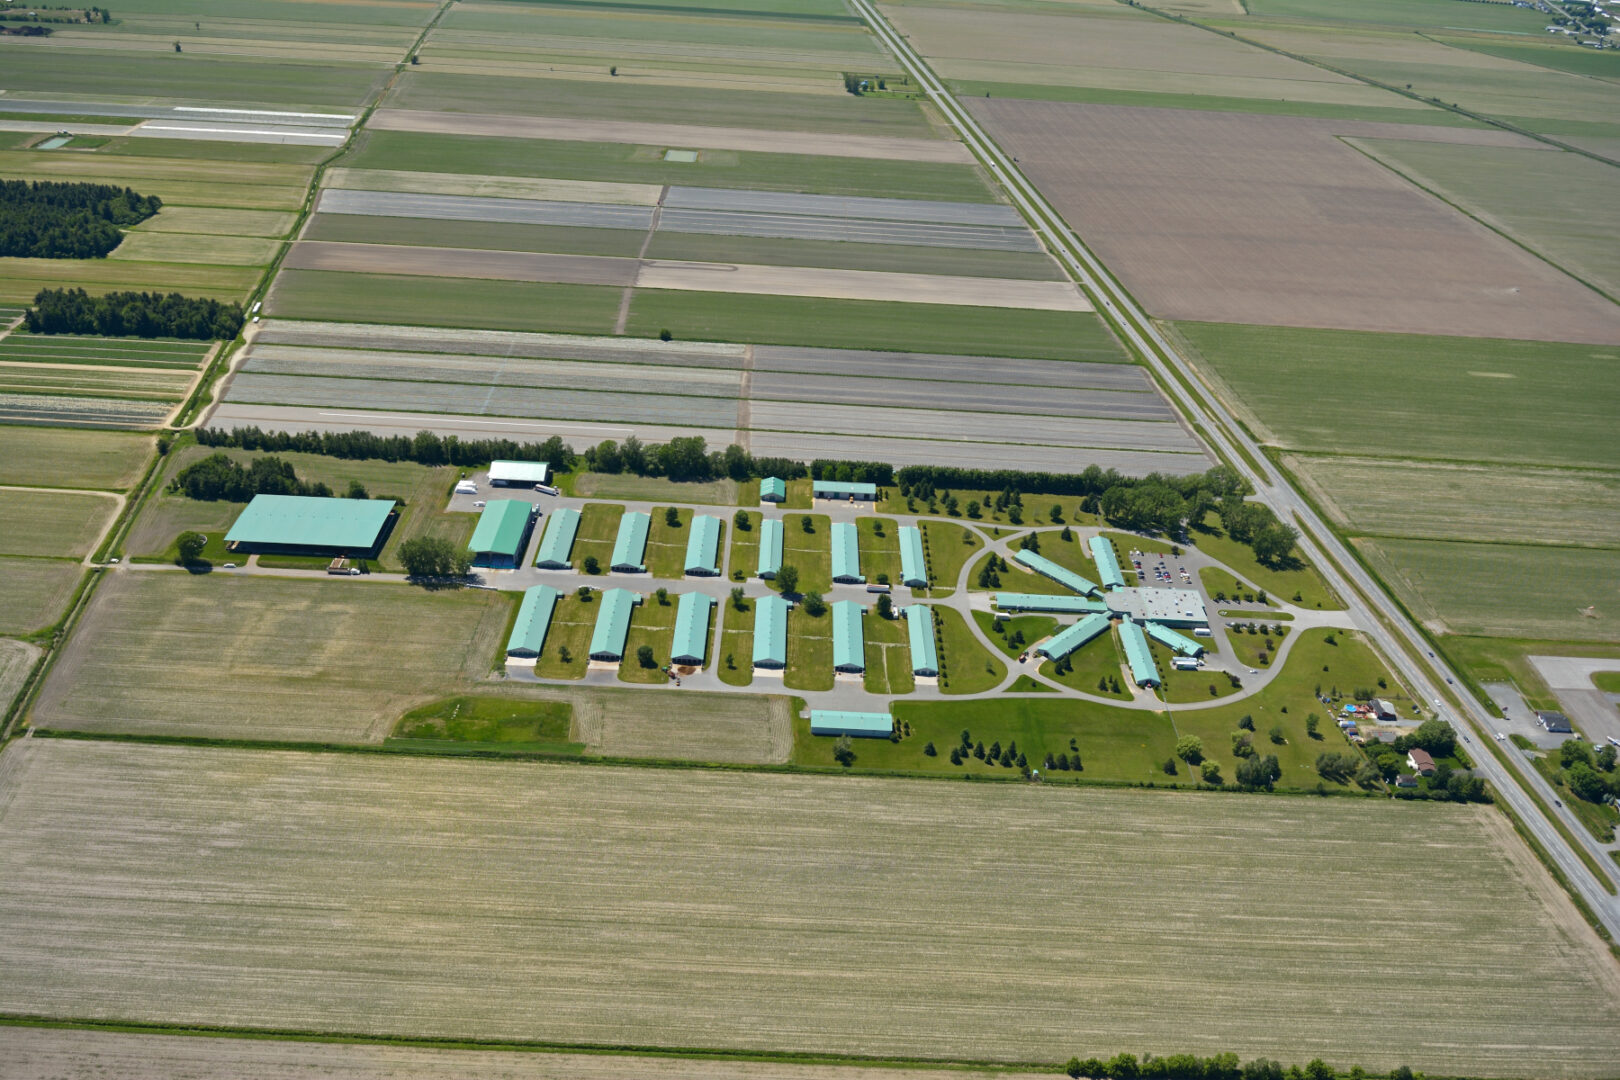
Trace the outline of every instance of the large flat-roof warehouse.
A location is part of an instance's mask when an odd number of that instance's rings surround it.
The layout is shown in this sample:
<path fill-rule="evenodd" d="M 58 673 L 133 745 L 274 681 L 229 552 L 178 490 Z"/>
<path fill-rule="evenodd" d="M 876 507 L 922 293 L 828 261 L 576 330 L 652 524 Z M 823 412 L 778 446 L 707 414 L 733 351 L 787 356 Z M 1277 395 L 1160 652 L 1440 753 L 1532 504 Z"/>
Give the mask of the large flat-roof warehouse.
<path fill-rule="evenodd" d="M 396 503 L 392 500 L 366 500 L 261 494 L 254 497 L 225 535 L 227 548 L 255 551 L 306 551 L 311 553 L 336 555 L 374 552 L 380 547 Z"/>

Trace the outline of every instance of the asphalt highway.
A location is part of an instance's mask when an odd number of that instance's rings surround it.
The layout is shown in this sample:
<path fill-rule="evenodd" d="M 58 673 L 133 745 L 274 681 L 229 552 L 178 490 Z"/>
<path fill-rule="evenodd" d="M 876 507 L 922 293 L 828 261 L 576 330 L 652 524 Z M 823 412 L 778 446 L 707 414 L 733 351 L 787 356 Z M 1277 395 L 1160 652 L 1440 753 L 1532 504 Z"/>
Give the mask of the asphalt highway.
<path fill-rule="evenodd" d="M 1160 378 L 1162 386 L 1204 438 L 1254 485 L 1258 498 L 1304 531 L 1300 547 L 1348 604 L 1356 626 L 1372 638 L 1410 686 L 1445 718 L 1454 722 L 1478 771 L 1526 826 L 1572 886 L 1612 934 L 1620 938 L 1620 904 L 1520 785 L 1527 769 L 1510 755 L 1513 766 L 1505 765 L 1480 743 L 1493 739 L 1493 716 L 1468 694 L 1455 691 L 1456 672 L 1431 654 L 1419 630 L 1399 611 L 1305 499 L 1281 476 L 1218 398 L 1191 390 L 1199 382 L 1189 365 L 1001 149 L 989 138 L 903 37 L 893 30 L 868 0 L 850 1 L 953 125 L 969 148 L 985 163 L 1041 237 Z M 1620 867 L 1612 870 L 1606 852 L 1565 809 L 1563 819 L 1569 830 L 1611 877 L 1620 877 Z"/>

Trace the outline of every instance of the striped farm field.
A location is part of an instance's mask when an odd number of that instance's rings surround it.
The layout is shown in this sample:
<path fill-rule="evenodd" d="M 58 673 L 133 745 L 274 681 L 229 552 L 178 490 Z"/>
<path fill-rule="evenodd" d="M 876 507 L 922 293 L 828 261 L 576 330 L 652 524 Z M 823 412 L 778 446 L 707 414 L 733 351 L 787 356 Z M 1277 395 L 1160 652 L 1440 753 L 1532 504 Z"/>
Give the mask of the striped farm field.
<path fill-rule="evenodd" d="M 0 937 L 0 1011 L 19 1014 L 354 1033 L 1044 1063 L 1120 1049 L 1322 1058 L 1382 1071 L 1403 1063 L 1446 1074 L 1565 1077 L 1601 1075 L 1620 1054 L 1620 973 L 1497 811 L 1484 807 L 957 784 L 887 779 L 571 766 L 155 746 L 33 738 L 11 744 L 0 761 L 0 915 L 11 931 Z"/>
<path fill-rule="evenodd" d="M 190 575 L 155 570 L 118 572 L 103 583 L 35 707 L 34 720 L 42 726 L 91 731 L 118 731 L 271 739 L 380 740 L 409 705 L 432 691 L 457 688 L 463 680 L 486 672 L 509 617 L 508 597 L 487 593 L 433 593 L 393 584 L 350 582 L 335 590 L 328 581 Z"/>

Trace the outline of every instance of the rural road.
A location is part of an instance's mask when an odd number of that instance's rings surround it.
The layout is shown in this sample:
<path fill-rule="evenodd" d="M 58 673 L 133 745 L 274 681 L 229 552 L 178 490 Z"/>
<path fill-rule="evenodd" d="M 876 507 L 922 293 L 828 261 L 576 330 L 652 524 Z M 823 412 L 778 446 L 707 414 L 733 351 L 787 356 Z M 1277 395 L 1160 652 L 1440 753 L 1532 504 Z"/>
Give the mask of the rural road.
<path fill-rule="evenodd" d="M 1444 715 L 1454 712 L 1476 768 L 1525 825 L 1571 885 L 1612 935 L 1620 936 L 1620 900 L 1611 891 L 1620 869 L 1612 864 L 1603 848 L 1565 808 L 1561 816 L 1576 844 L 1581 844 L 1600 869 L 1592 871 L 1520 783 L 1527 769 L 1517 762 L 1510 766 L 1493 754 L 1493 716 L 1468 694 L 1454 691 L 1456 674 L 1430 652 L 1419 630 L 1384 598 L 1384 592 L 1304 498 L 1276 470 L 1218 397 L 1193 390 L 1200 382 L 1190 366 L 1006 154 L 989 138 L 904 38 L 889 25 L 869 0 L 851 0 L 852 5 L 953 125 L 969 148 L 984 161 L 1037 232 L 1095 301 L 1095 306 L 1136 349 L 1193 425 L 1226 460 L 1252 483 L 1260 500 L 1302 528 L 1301 548 L 1349 605 L 1357 627 L 1374 639 L 1405 681 Z M 1441 703 L 1449 698 L 1454 708 L 1446 710 Z"/>

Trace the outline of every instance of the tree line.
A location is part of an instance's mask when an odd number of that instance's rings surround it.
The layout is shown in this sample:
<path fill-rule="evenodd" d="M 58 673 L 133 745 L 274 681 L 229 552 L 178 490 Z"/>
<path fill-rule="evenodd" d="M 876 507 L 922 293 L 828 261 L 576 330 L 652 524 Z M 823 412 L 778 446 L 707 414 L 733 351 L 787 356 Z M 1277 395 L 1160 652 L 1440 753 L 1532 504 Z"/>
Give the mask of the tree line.
<path fill-rule="evenodd" d="M 234 339 L 241 330 L 245 316 L 239 303 L 226 304 L 213 299 L 185 297 L 178 293 L 115 292 L 93 297 L 81 289 L 42 289 L 24 316 L 30 333 L 53 334 L 90 334 L 111 337 L 175 338 L 201 340 Z"/>
<path fill-rule="evenodd" d="M 1139 1061 L 1134 1055 L 1123 1053 L 1107 1060 L 1070 1058 L 1065 1070 L 1069 1077 L 1086 1077 L 1092 1080 L 1338 1080 L 1341 1076 L 1350 1080 L 1365 1080 L 1368 1074 L 1358 1065 L 1342 1075 L 1319 1057 L 1302 1066 L 1285 1067 L 1273 1060 L 1261 1057 L 1240 1065 L 1239 1056 L 1230 1052 L 1202 1058 L 1191 1054 L 1180 1054 L 1158 1057 L 1148 1054 Z M 1399 1066 L 1388 1074 L 1390 1080 L 1416 1080 L 1417 1076 L 1409 1066 Z"/>
<path fill-rule="evenodd" d="M 279 457 L 269 456 L 258 458 L 246 466 L 222 453 L 216 453 L 182 469 L 169 484 L 170 490 L 196 500 L 246 502 L 260 494 L 330 497 L 335 493 L 323 482 L 308 483 L 299 479 L 292 465 Z M 350 497 L 367 498 L 363 488 L 351 488 Z"/>
<path fill-rule="evenodd" d="M 128 187 L 89 183 L 46 181 L 0 180 L 0 256 L 73 259 L 103 258 L 117 246 L 123 238 L 122 228 L 140 223 L 158 212 L 162 204 L 158 196 L 143 196 Z"/>

